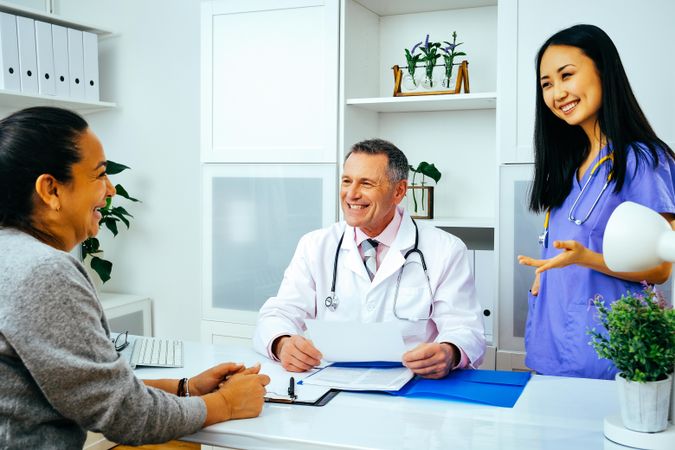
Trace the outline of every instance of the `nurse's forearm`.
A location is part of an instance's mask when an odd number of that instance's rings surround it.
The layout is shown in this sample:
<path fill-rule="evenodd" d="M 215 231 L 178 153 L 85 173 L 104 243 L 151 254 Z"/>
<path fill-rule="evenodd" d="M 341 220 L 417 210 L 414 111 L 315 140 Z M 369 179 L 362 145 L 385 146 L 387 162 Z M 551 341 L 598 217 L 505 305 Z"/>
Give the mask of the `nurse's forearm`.
<path fill-rule="evenodd" d="M 611 276 L 629 281 L 637 282 L 646 281 L 649 283 L 660 284 L 664 283 L 670 276 L 672 267 L 672 263 L 665 263 L 648 270 L 636 272 L 614 272 L 607 267 L 602 254 L 586 249 L 583 259 L 578 264 L 591 269 Z"/>

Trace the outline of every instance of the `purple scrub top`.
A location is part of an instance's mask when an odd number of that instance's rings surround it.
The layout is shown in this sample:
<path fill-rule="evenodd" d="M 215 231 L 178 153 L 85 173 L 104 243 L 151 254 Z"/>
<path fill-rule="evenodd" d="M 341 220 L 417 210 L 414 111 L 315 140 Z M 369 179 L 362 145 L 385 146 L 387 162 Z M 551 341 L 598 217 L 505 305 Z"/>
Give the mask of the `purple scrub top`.
<path fill-rule="evenodd" d="M 617 370 L 611 361 L 599 358 L 591 345 L 587 330 L 594 328 L 600 329 L 596 308 L 591 304 L 591 299 L 600 294 L 606 303 L 613 302 L 628 291 L 642 291 L 640 283 L 626 281 L 577 265 L 570 266 L 549 270 L 541 274 L 539 296 L 528 295 L 528 314 L 525 333 L 526 365 L 541 374 L 563 376 L 608 379 L 612 379 Z M 610 183 L 585 223 L 578 225 L 568 220 L 569 211 L 589 177 L 593 164 L 585 173 L 580 183 L 575 172 L 571 191 L 562 206 L 551 210 L 548 237 L 548 248 L 542 248 L 542 258 L 552 258 L 562 251 L 552 247 L 555 240 L 576 240 L 591 250 L 601 254 L 604 231 L 610 215 L 618 205 L 625 201 L 631 201 L 648 207 L 660 213 L 675 213 L 675 162 L 659 148 L 659 163 L 655 169 L 651 155 L 647 164 L 642 159 L 635 174 L 636 156 L 632 150 L 627 157 L 626 179 L 619 194 L 614 193 L 614 183 Z M 600 166 L 579 199 L 573 217 L 583 219 L 602 190 L 611 167 L 611 161 L 607 161 Z M 605 147 L 600 153 L 596 162 L 609 152 Z"/>

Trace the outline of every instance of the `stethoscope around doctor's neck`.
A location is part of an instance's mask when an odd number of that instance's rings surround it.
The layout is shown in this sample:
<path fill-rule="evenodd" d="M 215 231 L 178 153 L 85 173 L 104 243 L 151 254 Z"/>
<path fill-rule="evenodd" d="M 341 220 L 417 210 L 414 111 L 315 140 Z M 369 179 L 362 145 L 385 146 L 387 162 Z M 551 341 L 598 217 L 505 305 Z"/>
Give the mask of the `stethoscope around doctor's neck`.
<path fill-rule="evenodd" d="M 417 225 L 413 218 L 411 219 L 415 228 L 415 240 L 413 248 L 407 251 L 404 256 L 404 263 L 401 267 L 397 279 L 393 307 L 393 313 L 396 319 L 413 321 L 426 320 L 430 319 L 433 315 L 433 295 L 424 255 L 418 246 L 419 238 L 419 233 Z M 400 284 L 404 269 L 406 267 L 408 258 L 413 254 L 417 254 L 419 258 L 426 279 L 429 296 L 429 305 L 430 303 L 429 313 L 427 317 L 414 318 L 404 317 L 397 313 L 397 307 L 399 290 Z M 325 307 L 330 311 L 335 312 L 340 303 L 338 298 L 335 293 L 336 289 L 336 285 L 339 253 L 346 233 L 343 231 L 337 246 L 334 258 L 334 265 L 333 269 L 331 289 L 329 294 L 326 298 L 324 302 Z"/>
<path fill-rule="evenodd" d="M 598 173 L 597 169 L 604 163 L 608 161 L 613 162 L 613 154 L 611 153 L 601 158 L 593 167 L 587 179 L 572 205 L 568 214 L 568 220 L 578 226 L 584 224 L 589 218 L 603 194 L 608 187 L 611 181 L 613 173 L 611 168 L 608 174 L 607 179 L 601 190 L 585 216 L 581 219 L 576 217 L 576 212 L 578 204 L 592 180 Z M 550 214 L 550 208 L 546 213 L 544 221 L 544 231 L 539 237 L 539 242 L 544 248 L 548 248 L 548 237 Z"/>

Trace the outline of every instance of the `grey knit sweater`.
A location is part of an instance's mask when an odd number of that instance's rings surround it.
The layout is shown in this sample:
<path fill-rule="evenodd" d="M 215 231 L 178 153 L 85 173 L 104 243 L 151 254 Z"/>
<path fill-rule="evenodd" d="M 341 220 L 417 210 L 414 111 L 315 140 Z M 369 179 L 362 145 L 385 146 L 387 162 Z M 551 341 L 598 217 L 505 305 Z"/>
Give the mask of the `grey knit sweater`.
<path fill-rule="evenodd" d="M 69 254 L 55 249 L 22 232 L 0 227 L 0 448 L 82 448 L 86 430 L 100 431 L 113 442 L 135 444 L 161 442 L 198 431 L 205 419 L 206 411 L 204 402 L 199 398 L 181 398 L 147 386 L 136 378 L 126 361 L 119 356 L 110 340 L 107 322 L 91 281 L 80 263 Z"/>

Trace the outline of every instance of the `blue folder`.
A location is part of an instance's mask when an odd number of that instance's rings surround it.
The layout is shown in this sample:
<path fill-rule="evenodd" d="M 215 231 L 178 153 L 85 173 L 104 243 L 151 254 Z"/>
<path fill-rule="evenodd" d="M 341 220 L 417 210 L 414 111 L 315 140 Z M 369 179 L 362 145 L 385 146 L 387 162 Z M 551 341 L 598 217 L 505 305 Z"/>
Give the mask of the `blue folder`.
<path fill-rule="evenodd" d="M 415 377 L 399 391 L 387 391 L 390 395 L 409 397 L 420 397 L 442 399 L 455 399 L 503 407 L 513 407 L 524 389 L 531 376 L 530 372 L 519 372 L 476 370 L 461 370 L 452 372 L 445 378 L 437 380 Z"/>

